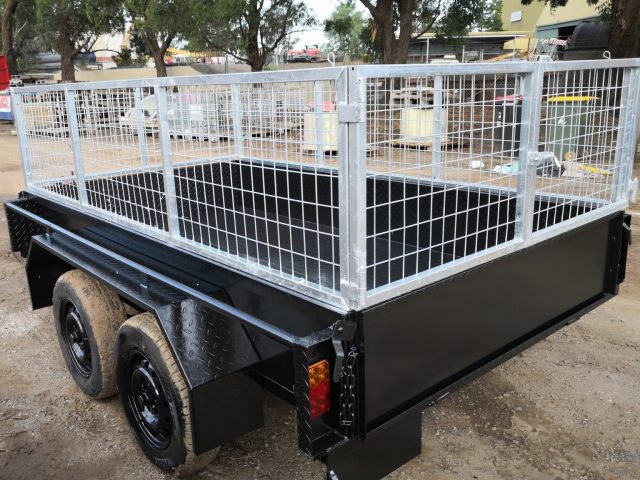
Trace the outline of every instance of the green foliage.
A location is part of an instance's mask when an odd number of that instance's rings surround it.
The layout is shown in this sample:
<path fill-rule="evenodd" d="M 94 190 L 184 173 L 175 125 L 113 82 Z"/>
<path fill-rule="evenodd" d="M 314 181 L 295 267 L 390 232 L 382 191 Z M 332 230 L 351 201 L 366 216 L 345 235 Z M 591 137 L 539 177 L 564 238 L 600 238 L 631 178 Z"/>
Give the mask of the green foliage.
<path fill-rule="evenodd" d="M 97 39 L 102 34 L 112 32 L 123 29 L 124 21 L 120 0 L 35 0 L 36 25 L 40 39 L 52 49 L 59 51 L 62 39 L 73 44 L 74 53 L 89 51 Z"/>
<path fill-rule="evenodd" d="M 457 39 L 467 34 L 470 28 L 482 20 L 485 10 L 485 0 L 452 0 L 440 18 L 438 18 L 434 24 L 433 29 L 438 37 L 449 39 Z"/>
<path fill-rule="evenodd" d="M 129 44 L 129 48 L 139 57 L 147 57 L 151 55 L 151 52 L 144 38 L 134 26 L 132 26 L 130 31 Z"/>
<path fill-rule="evenodd" d="M 502 18 L 502 0 L 485 0 L 484 10 L 476 25 L 479 30 L 484 31 L 500 31 L 503 29 Z"/>
<path fill-rule="evenodd" d="M 314 25 L 315 19 L 303 0 L 192 0 L 191 4 L 192 12 L 192 23 L 188 38 L 191 47 L 203 50 L 221 50 L 251 65 L 253 71 L 260 70 L 264 67 L 268 55 L 275 51 L 282 42 L 291 34 Z"/>
<path fill-rule="evenodd" d="M 35 41 L 37 34 L 34 20 L 35 14 L 35 0 L 15 0 L 11 2 L 7 0 L 0 0 L 0 9 L 3 13 L 2 31 L 2 52 L 6 55 L 9 69 L 12 74 L 22 73 L 30 69 L 32 61 L 30 55 L 35 46 Z"/>
<path fill-rule="evenodd" d="M 368 19 L 360 35 L 360 39 L 363 50 L 361 59 L 368 63 L 380 63 L 382 60 L 382 54 L 380 48 L 374 40 L 375 24 L 372 19 Z"/>
<path fill-rule="evenodd" d="M 187 0 L 124 0 L 125 8 L 133 24 L 130 43 L 139 55 L 150 54 L 154 59 L 158 76 L 167 76 L 164 58 L 167 50 L 175 39 L 183 35 L 190 27 L 191 2 Z"/>
<path fill-rule="evenodd" d="M 141 44 L 144 40 L 141 37 L 143 33 L 149 33 L 156 38 L 158 43 L 162 43 L 166 38 L 170 37 L 174 38 L 183 34 L 190 26 L 190 7 L 192 2 L 188 0 L 124 0 L 125 9 L 133 24 L 133 29 L 131 41 L 135 43 L 137 38 L 137 49 L 143 48 Z"/>
<path fill-rule="evenodd" d="M 146 59 L 143 55 L 137 54 L 134 58 L 134 50 L 125 46 L 123 46 L 118 54 L 114 57 L 114 61 L 118 67 L 142 66 L 146 63 Z"/>
<path fill-rule="evenodd" d="M 344 0 L 337 7 L 331 15 L 325 22 L 324 29 L 328 42 L 327 48 L 335 52 L 348 55 L 351 60 L 363 58 L 366 54 L 367 46 L 365 42 L 367 36 L 363 34 L 368 28 L 368 23 L 365 19 L 363 13 L 357 10 L 353 0 Z"/>

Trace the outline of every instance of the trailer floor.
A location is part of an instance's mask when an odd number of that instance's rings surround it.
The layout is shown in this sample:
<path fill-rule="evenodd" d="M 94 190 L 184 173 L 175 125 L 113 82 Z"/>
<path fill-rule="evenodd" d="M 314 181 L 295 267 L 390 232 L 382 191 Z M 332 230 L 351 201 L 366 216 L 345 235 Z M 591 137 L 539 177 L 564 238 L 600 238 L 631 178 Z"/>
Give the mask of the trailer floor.
<path fill-rule="evenodd" d="M 637 405 L 640 382 L 640 244 L 637 240 L 630 249 L 628 277 L 620 296 L 426 411 L 423 416 L 423 454 L 394 473 L 390 478 L 461 479 L 559 479 L 594 480 L 640 478 L 640 410 Z M 172 479 L 149 464 L 134 443 L 117 399 L 98 402 L 87 400 L 73 384 L 58 349 L 50 308 L 31 313 L 23 267 L 9 255 L 6 222 L 0 215 L 0 480 L 45 478 L 58 479 L 92 478 L 99 479 Z M 224 447 L 217 460 L 196 478 L 229 479 L 323 479 L 321 466 L 296 451 L 295 419 L 289 406 L 270 396 L 266 403 L 266 427 Z M 16 194 L 22 186 L 16 138 L 8 135 L 8 129 L 0 126 L 0 201 Z M 640 232 L 640 212 L 632 219 Z"/>

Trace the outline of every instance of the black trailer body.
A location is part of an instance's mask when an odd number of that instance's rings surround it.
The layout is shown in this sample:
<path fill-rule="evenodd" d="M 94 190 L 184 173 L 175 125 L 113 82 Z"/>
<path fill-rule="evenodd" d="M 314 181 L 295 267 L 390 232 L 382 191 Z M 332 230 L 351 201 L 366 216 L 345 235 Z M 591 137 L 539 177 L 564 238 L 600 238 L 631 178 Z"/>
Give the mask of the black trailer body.
<path fill-rule="evenodd" d="M 126 299 L 157 316 L 191 389 L 194 407 L 193 428 L 196 451 L 206 451 L 262 426 L 262 386 L 294 404 L 297 413 L 300 449 L 325 461 L 338 479 L 380 478 L 421 452 L 421 411 L 473 379 L 574 320 L 616 294 L 624 272 L 631 220 L 621 212 L 550 240 L 360 312 L 336 311 L 281 291 L 258 280 L 37 197 L 26 194 L 19 200 L 5 205 L 13 250 L 27 256 L 26 268 L 34 309 L 49 306 L 57 276 L 75 267 L 114 287 Z M 323 357 L 338 371 L 339 381 L 332 384 L 332 407 L 320 420 L 310 420 L 308 367 Z M 352 337 L 342 340 L 335 326 L 357 324 Z M 346 354 L 341 366 L 336 366 L 336 351 Z"/>
<path fill-rule="evenodd" d="M 73 274 L 103 291 L 121 314 L 107 345 L 115 347 L 115 375 L 126 415 L 145 454 L 164 470 L 175 470 L 191 461 L 208 459 L 215 448 L 263 425 L 263 390 L 275 393 L 295 407 L 299 449 L 325 463 L 330 480 L 378 480 L 421 452 L 421 411 L 616 295 L 625 273 L 632 218 L 624 213 L 633 191 L 631 172 L 640 86 L 640 60 L 555 64 L 518 62 L 500 65 L 361 66 L 303 71 L 58 86 L 38 86 L 13 92 L 27 190 L 5 205 L 12 250 L 24 256 L 33 309 L 61 304 L 60 286 Z M 561 119 L 541 102 L 542 93 L 550 96 L 599 98 L 582 111 L 587 126 L 570 139 L 582 146 L 577 159 L 555 159 L 550 132 Z M 495 141 L 496 97 L 519 99 L 518 113 L 505 126 L 518 135 L 516 150 Z M 55 325 L 65 322 L 70 351 L 84 361 L 86 332 L 77 311 L 54 307 Z M 179 430 L 184 452 L 176 456 L 164 440 Z M 168 452 L 170 464 L 148 452 Z"/>

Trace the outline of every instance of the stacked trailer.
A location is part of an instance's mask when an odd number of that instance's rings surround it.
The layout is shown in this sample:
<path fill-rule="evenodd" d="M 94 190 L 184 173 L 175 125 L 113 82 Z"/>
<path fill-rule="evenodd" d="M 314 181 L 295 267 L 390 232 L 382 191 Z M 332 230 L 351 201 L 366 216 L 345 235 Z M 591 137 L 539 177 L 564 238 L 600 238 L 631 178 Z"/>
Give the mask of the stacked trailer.
<path fill-rule="evenodd" d="M 6 206 L 12 249 L 25 257 L 33 309 L 53 305 L 62 353 L 78 386 L 91 397 L 105 397 L 118 390 L 131 427 L 144 453 L 161 468 L 186 473 L 209 463 L 220 445 L 263 425 L 262 392 L 268 389 L 290 402 L 296 410 L 299 448 L 326 463 L 329 479 L 378 479 L 420 453 L 421 410 L 614 296 L 624 277 L 631 218 L 623 212 L 629 201 L 638 112 L 640 60 L 450 65 L 361 66 L 315 70 L 29 87 L 12 90 L 27 189 Z M 317 145 L 309 152 L 299 131 L 285 130 L 278 136 L 253 136 L 257 116 L 245 115 L 244 92 L 265 88 L 284 103 L 290 90 L 336 110 L 314 109 Z M 81 128 L 84 92 L 138 100 L 149 87 L 156 99 L 159 136 L 136 135 L 108 122 L 100 129 Z M 217 122 L 225 141 L 204 143 L 195 137 L 172 135 L 168 105 L 186 110 L 213 92 L 230 92 L 229 121 Z M 548 168 L 557 161 L 548 142 L 560 119 L 543 97 L 598 97 L 578 113 L 589 127 L 576 130 L 580 169 Z M 400 127 L 401 107 L 388 102 L 393 91 L 419 84 L 434 85 L 429 149 L 411 148 Z M 521 113 L 508 120 L 519 136 L 517 148 L 507 147 L 496 130 L 496 97 L 521 97 Z M 330 116 L 337 116 L 337 155 L 326 156 L 322 127 Z M 47 135 L 40 127 L 54 104 L 64 135 Z M 200 130 L 208 116 L 184 116 Z M 443 148 L 453 134 L 465 139 Z"/>

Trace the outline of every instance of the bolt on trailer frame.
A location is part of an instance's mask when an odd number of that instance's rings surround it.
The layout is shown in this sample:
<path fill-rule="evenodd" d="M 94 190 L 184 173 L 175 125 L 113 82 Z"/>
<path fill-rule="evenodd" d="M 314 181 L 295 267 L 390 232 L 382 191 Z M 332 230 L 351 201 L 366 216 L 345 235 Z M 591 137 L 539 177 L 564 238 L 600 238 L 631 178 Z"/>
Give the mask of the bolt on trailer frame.
<path fill-rule="evenodd" d="M 195 399 L 195 443 L 204 451 L 261 424 L 259 394 L 236 372 L 250 373 L 297 405 L 300 447 L 326 461 L 337 478 L 378 478 L 419 452 L 417 411 L 614 295 L 623 278 L 630 219 L 622 214 L 630 199 L 640 93 L 640 60 L 443 65 L 359 66 L 297 71 L 25 87 L 13 90 L 14 108 L 28 194 L 7 206 L 13 250 L 29 256 L 27 268 L 34 307 L 46 306 L 57 274 L 76 266 L 112 285 L 127 299 L 157 315 Z M 320 358 L 330 359 L 334 383 L 330 413 L 312 419 L 307 367 Z M 205 412 L 206 401 L 223 401 L 233 388 L 249 392 L 243 405 L 227 403 L 227 419 Z M 366 466 L 357 460 L 391 444 L 407 447 Z M 209 352 L 204 346 L 208 334 L 225 339 L 229 348 Z M 185 338 L 184 323 L 203 329 Z"/>

